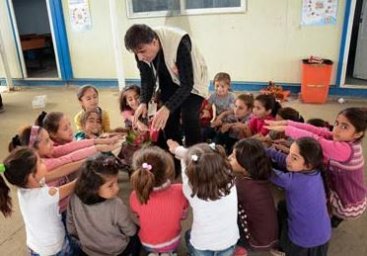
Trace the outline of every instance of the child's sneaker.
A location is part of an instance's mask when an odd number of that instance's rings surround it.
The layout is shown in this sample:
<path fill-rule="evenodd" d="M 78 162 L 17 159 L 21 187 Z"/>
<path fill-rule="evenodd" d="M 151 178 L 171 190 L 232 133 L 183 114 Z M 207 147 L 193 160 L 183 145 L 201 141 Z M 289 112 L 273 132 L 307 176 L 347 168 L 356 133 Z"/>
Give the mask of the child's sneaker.
<path fill-rule="evenodd" d="M 238 246 L 237 245 L 234 252 L 234 256 L 247 256 L 248 254 L 247 255 L 247 251 L 244 247 Z"/>

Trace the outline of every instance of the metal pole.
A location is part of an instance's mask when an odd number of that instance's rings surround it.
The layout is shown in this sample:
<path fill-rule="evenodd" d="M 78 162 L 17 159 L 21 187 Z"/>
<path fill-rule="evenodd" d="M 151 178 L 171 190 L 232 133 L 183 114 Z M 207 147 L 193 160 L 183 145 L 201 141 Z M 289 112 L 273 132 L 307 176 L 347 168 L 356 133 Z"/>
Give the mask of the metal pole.
<path fill-rule="evenodd" d="M 1 30 L 0 31 L 0 51 L 1 61 L 2 61 L 5 73 L 6 83 L 9 91 L 13 90 L 14 88 L 13 82 L 12 80 L 10 71 L 5 50 Z"/>
<path fill-rule="evenodd" d="M 123 64 L 122 59 L 122 49 L 123 45 L 121 41 L 121 34 L 120 36 L 121 31 L 119 30 L 118 23 L 118 17 L 116 9 L 116 0 L 109 0 L 111 26 L 113 41 L 114 52 L 116 71 L 118 82 L 119 90 L 121 91 L 125 86 L 125 80 Z"/>

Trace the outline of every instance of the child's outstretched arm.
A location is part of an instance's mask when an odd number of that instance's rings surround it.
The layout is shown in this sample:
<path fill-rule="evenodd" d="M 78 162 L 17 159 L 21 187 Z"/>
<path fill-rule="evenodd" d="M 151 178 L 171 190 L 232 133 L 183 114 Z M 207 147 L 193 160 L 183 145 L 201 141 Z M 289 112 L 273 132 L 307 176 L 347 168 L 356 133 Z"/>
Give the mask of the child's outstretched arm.
<path fill-rule="evenodd" d="M 266 149 L 266 154 L 270 157 L 273 162 L 276 162 L 280 169 L 281 168 L 282 170 L 286 170 L 286 161 L 287 155 L 274 149 L 270 148 Z"/>
<path fill-rule="evenodd" d="M 72 193 L 73 193 L 75 187 L 76 181 L 77 180 L 75 180 L 68 183 L 57 188 L 58 187 L 50 187 L 49 192 L 50 195 L 53 196 L 57 193 L 57 190 L 59 193 L 59 201 L 64 198 L 68 196 Z"/>
<path fill-rule="evenodd" d="M 63 165 L 55 169 L 49 171 L 45 177 L 46 179 L 46 183 L 52 181 L 56 180 L 60 178 L 68 175 L 78 170 L 85 161 L 85 159 L 84 159 L 82 160 L 81 160 Z"/>
<path fill-rule="evenodd" d="M 320 144 L 322 148 L 323 152 L 324 158 L 342 162 L 346 161 L 351 158 L 352 153 L 352 149 L 350 145 L 346 142 L 342 142 L 330 140 L 306 130 L 300 129 L 296 127 L 285 125 L 276 125 L 276 123 L 269 123 L 267 127 L 269 130 L 280 131 L 285 132 L 285 135 L 290 137 L 296 139 L 303 137 L 311 137 L 317 140 Z M 278 122 L 287 122 L 285 121 L 275 121 Z"/>
<path fill-rule="evenodd" d="M 175 157 L 181 160 L 183 160 L 187 151 L 187 149 L 180 145 L 179 144 L 179 143 L 171 139 L 170 139 L 166 141 L 170 152 L 175 155 Z"/>

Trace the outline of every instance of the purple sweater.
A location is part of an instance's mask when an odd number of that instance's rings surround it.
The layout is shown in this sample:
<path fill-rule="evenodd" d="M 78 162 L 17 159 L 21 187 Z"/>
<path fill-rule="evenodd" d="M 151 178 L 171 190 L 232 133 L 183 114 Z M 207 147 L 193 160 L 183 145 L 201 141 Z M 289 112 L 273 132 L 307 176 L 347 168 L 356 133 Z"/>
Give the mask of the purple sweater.
<path fill-rule="evenodd" d="M 365 211 L 367 207 L 367 189 L 364 180 L 364 161 L 362 149 L 360 142 L 343 142 L 333 141 L 331 133 L 325 129 L 316 127 L 306 124 L 302 124 L 294 122 L 288 121 L 288 125 L 286 129 L 286 135 L 293 138 L 308 137 L 312 137 L 318 140 L 323 150 L 324 157 L 328 165 L 327 171 L 328 173 L 330 194 L 329 199 L 334 214 L 341 218 L 353 218 L 361 216 Z"/>
<path fill-rule="evenodd" d="M 331 227 L 330 220 L 327 209 L 325 190 L 320 172 L 317 169 L 307 173 L 299 172 L 283 172 L 274 169 L 271 181 L 285 190 L 285 194 L 288 214 L 289 238 L 296 245 L 306 248 L 316 247 L 317 246 L 322 245 L 329 241 L 331 237 Z M 268 150 L 267 152 L 270 157 L 282 167 L 286 167 L 286 155 L 280 152 L 273 150 Z"/>

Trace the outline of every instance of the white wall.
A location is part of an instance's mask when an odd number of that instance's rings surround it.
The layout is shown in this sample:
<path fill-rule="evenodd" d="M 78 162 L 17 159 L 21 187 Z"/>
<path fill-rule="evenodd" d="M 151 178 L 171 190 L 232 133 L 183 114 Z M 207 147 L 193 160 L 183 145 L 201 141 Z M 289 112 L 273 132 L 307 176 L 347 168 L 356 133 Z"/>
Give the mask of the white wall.
<path fill-rule="evenodd" d="M 0 32 L 2 35 L 8 63 L 10 70 L 12 78 L 18 78 L 22 77 L 20 66 L 17 55 L 15 43 L 11 26 L 10 17 L 7 6 L 6 0 L 0 0 Z M 0 58 L 0 77 L 5 77 L 5 73 L 3 65 Z"/>
<path fill-rule="evenodd" d="M 271 80 L 281 82 L 298 83 L 300 79 L 300 60 L 311 55 L 332 59 L 337 67 L 345 0 L 339 0 L 337 24 L 333 26 L 320 26 L 300 27 L 302 0 L 280 0 L 274 1 L 264 0 L 248 1 L 247 13 L 227 14 L 200 15 L 135 19 L 128 19 L 126 13 L 126 0 L 118 0 L 117 9 L 120 18 L 121 34 L 122 40 L 127 29 L 134 23 L 144 23 L 151 26 L 162 25 L 168 25 L 180 27 L 186 30 L 201 50 L 207 62 L 211 79 L 218 71 L 225 71 L 230 73 L 233 81 L 250 82 L 262 82 Z M 75 32 L 71 30 L 68 4 L 68 0 L 62 0 L 71 56 L 74 78 L 116 78 L 115 64 L 110 23 L 108 0 L 89 0 L 92 23 L 91 30 L 83 32 Z M 3 34 L 5 29 L 6 46 L 13 75 L 19 76 L 19 71 L 9 23 L 6 19 L 7 14 L 5 0 L 0 0 L 0 28 Z M 137 79 L 139 76 L 133 54 L 128 52 L 124 49 L 122 55 L 126 79 Z M 0 68 L 0 78 L 4 72 Z"/>

